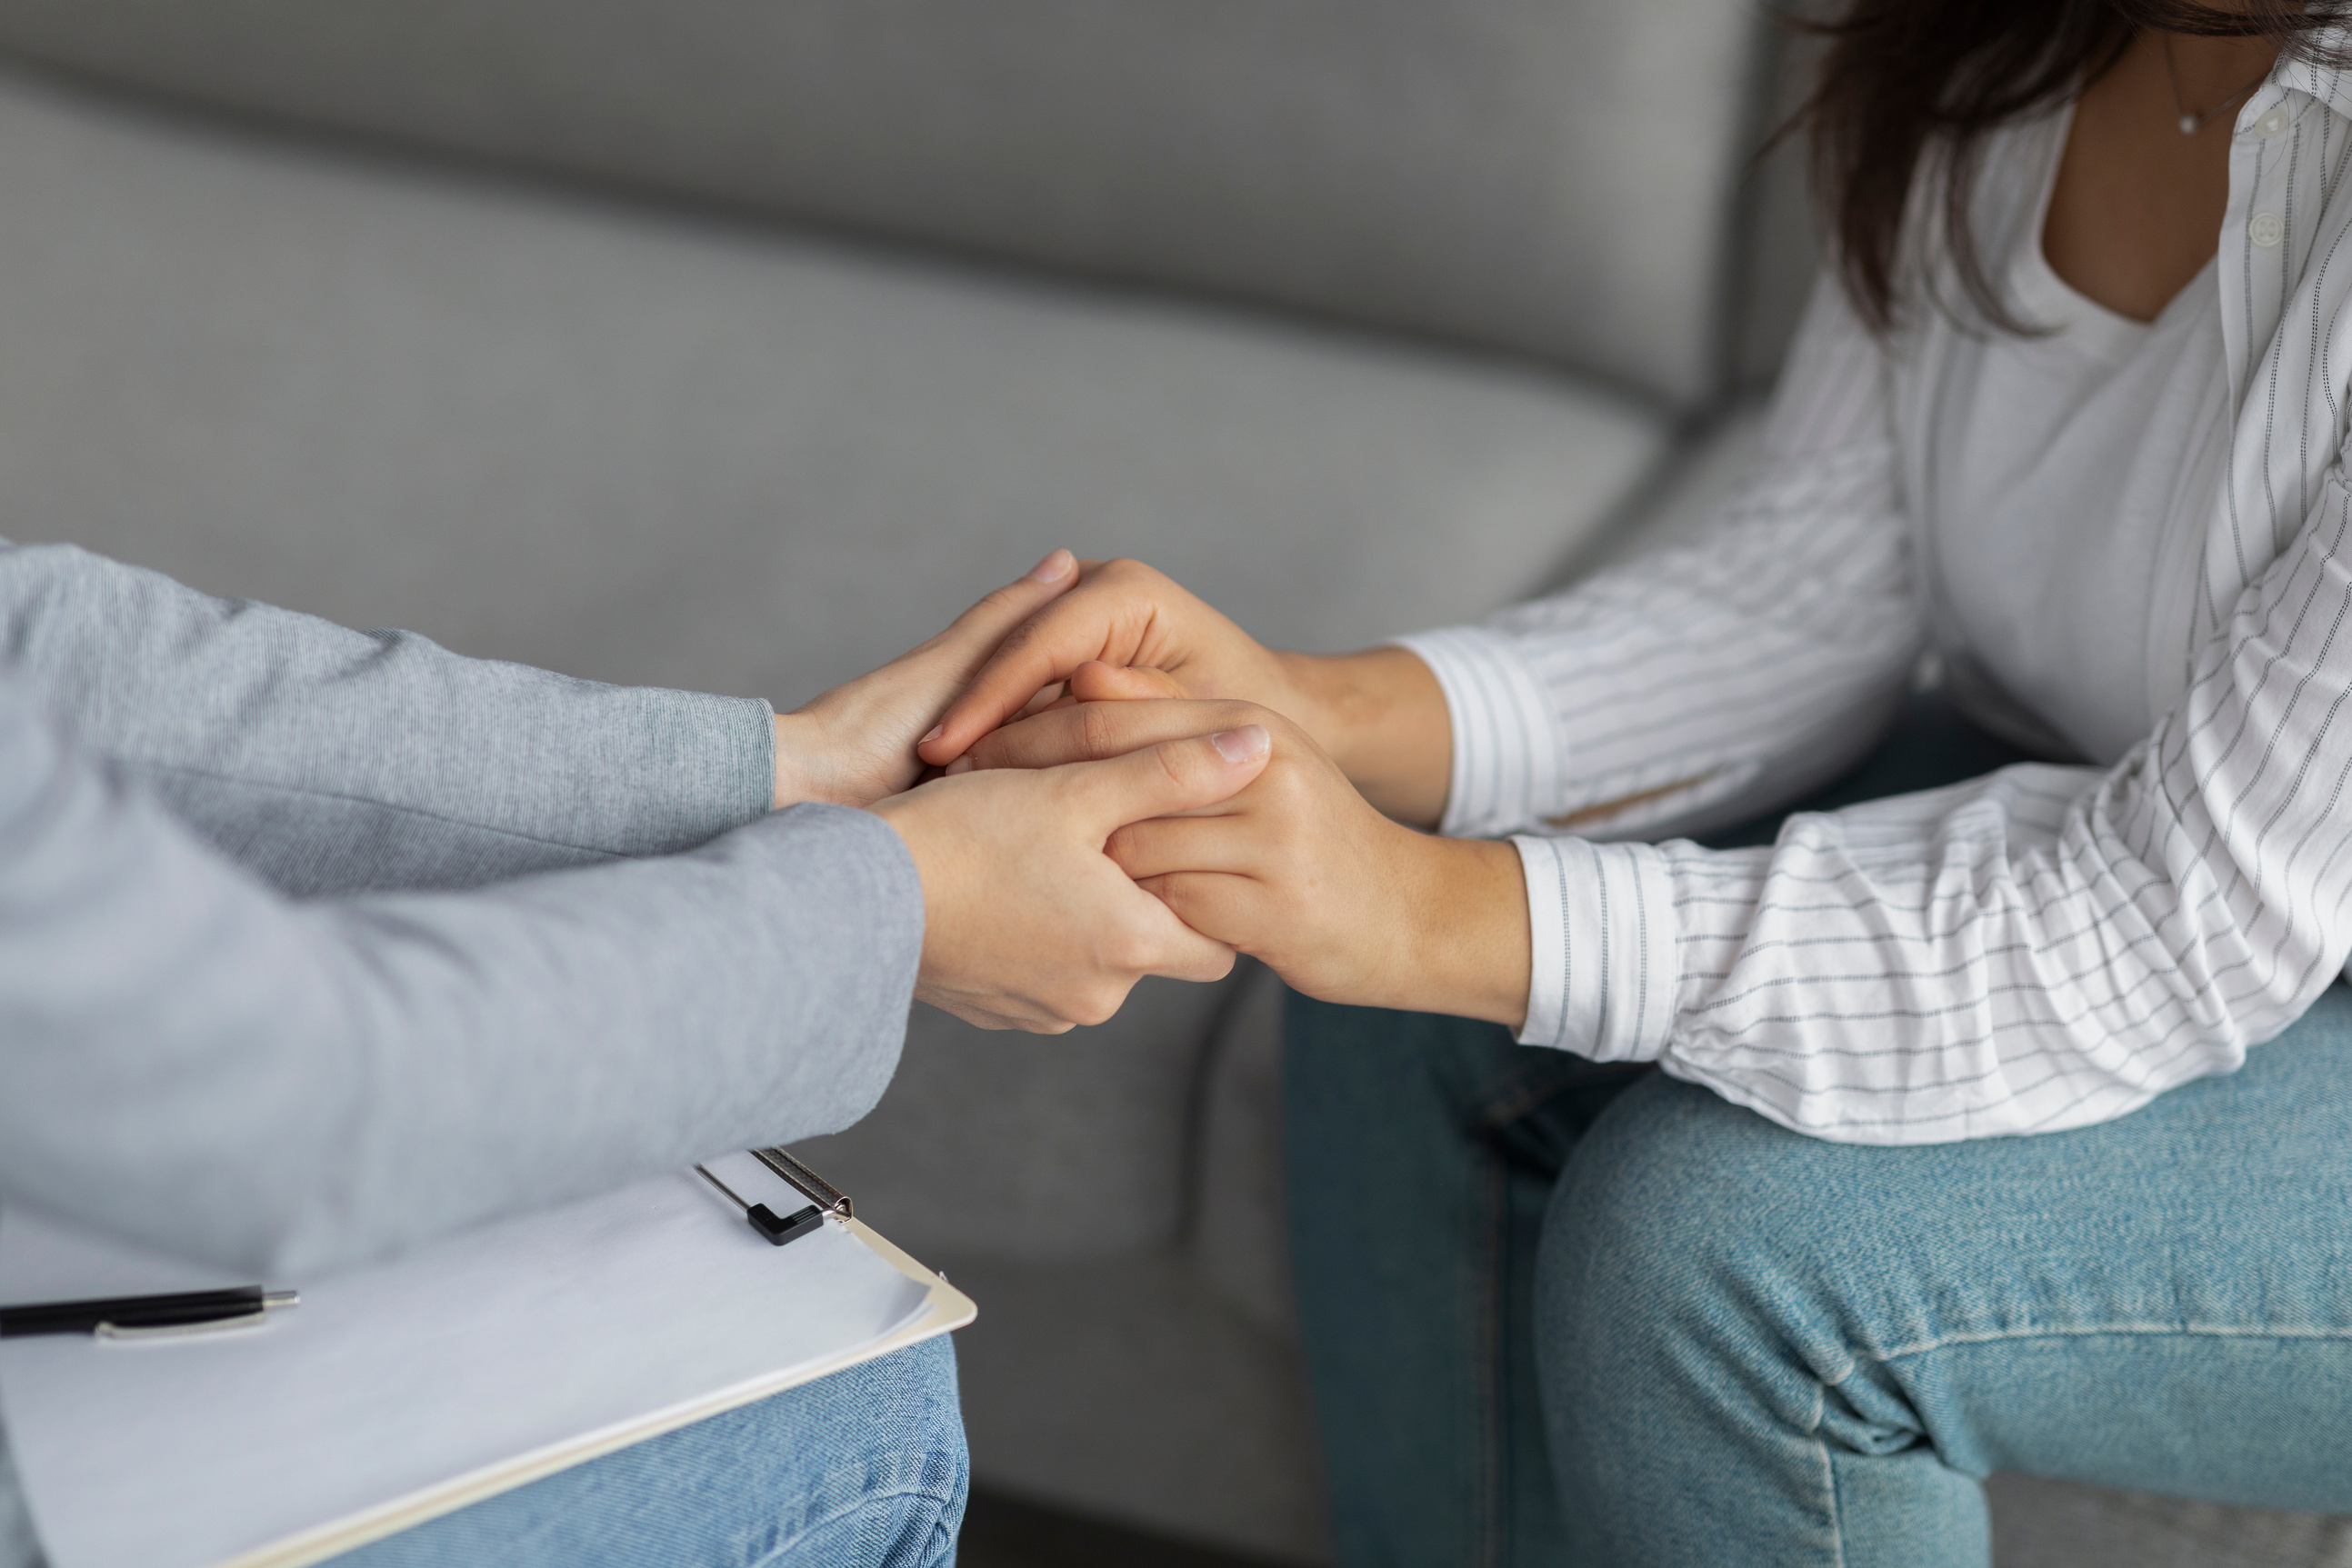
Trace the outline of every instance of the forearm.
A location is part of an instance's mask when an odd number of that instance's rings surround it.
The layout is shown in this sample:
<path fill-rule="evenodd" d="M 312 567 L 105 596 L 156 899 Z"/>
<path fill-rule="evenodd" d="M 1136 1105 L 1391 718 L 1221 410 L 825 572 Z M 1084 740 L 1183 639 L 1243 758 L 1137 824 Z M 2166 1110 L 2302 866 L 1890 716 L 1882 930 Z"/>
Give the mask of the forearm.
<path fill-rule="evenodd" d="M 1450 695 L 1442 679 L 1419 652 L 1402 645 L 1342 655 L 1277 654 L 1295 695 L 1293 716 L 1311 733 L 1368 800 L 1392 820 L 1418 829 L 1436 830 L 1444 820 L 1459 773 L 1488 774 L 1505 765 L 1505 755 L 1551 744 L 1553 725 L 1546 721 L 1533 734 L 1496 732 L 1528 716 L 1495 687 L 1503 684 L 1489 672 L 1458 696 Z M 1557 816 L 1549 825 L 1570 831 L 1597 830 L 1642 809 L 1688 796 L 1709 779 L 1705 768 Z M 1458 700 L 1473 711 L 1466 721 L 1490 732 L 1472 738 L 1466 753 L 1458 746 L 1454 708 Z M 1872 731 L 1867 721 L 1853 727 L 1865 736 Z"/>
<path fill-rule="evenodd" d="M 89 750 L 133 771 L 207 841 L 284 890 L 309 896 L 394 887 L 473 885 L 539 871 L 685 849 L 761 816 L 774 795 L 771 713 L 763 702 L 577 681 L 518 665 L 461 657 L 408 632 L 354 632 L 309 616 L 201 595 L 161 576 L 64 546 L 0 547 L 0 627 L 9 656 Z"/>
<path fill-rule="evenodd" d="M 772 817 L 687 855 L 563 873 L 482 891 L 293 904 L 238 875 L 142 798 L 66 761 L 39 730 L 18 724 L 0 762 L 0 1195 L 121 1235 L 236 1266 L 313 1270 L 395 1249 L 506 1212 L 559 1202 L 730 1148 L 838 1130 L 872 1104 L 894 1067 L 922 934 L 921 891 L 903 847 L 887 826 L 866 815 L 814 806 Z"/>

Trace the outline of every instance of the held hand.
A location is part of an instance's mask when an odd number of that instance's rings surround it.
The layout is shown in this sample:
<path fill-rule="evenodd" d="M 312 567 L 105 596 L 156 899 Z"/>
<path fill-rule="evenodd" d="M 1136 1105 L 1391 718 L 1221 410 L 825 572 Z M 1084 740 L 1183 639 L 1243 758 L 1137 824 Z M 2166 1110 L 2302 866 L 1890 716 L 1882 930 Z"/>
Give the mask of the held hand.
<path fill-rule="evenodd" d="M 1241 628 L 1159 571 L 1137 560 L 1083 563 L 1081 583 L 1013 631 L 948 709 L 940 732 L 919 747 L 924 759 L 942 767 L 965 754 L 981 737 L 1020 713 L 1042 689 L 1065 681 L 1088 661 L 1164 672 L 1198 697 L 1242 697 L 1309 723 L 1307 697 L 1293 678 L 1299 660 L 1266 650 Z"/>
<path fill-rule="evenodd" d="M 1223 803 L 1124 825 L 1109 837 L 1108 854 L 1193 929 L 1266 962 L 1295 988 L 1326 1000 L 1458 1014 L 1518 1026 L 1523 1023 L 1530 958 L 1525 889 L 1517 852 L 1508 844 L 1431 838 L 1399 825 L 1373 809 L 1297 725 L 1246 703 L 1129 700 L 1084 703 L 1048 709 L 986 737 L 971 754 L 980 779 L 995 769 L 1056 766 L 1078 758 L 1118 756 L 1171 736 L 1257 723 L 1272 735 L 1272 756 L 1255 783 Z M 1095 676 L 1079 674 L 1081 695 Z"/>
<path fill-rule="evenodd" d="M 1398 821 L 1434 827 L 1444 809 L 1452 759 L 1451 718 L 1438 681 L 1415 654 L 1392 646 L 1330 658 L 1272 652 L 1164 575 L 1135 560 L 1084 565 L 1082 581 L 1015 630 L 947 711 L 940 731 L 919 748 L 925 759 L 945 767 L 964 755 L 985 735 L 1022 712 L 1041 690 L 1066 680 L 1088 662 L 1162 672 L 1194 697 L 1242 699 L 1271 708 L 1302 727 L 1373 805 Z"/>
<path fill-rule="evenodd" d="M 1174 731 L 1112 760 L 1067 763 L 1035 771 L 996 770 L 937 779 L 872 807 L 902 835 L 914 857 L 924 885 L 927 924 L 917 996 L 981 1026 L 1055 1033 L 1115 1014 L 1136 980 L 1150 973 L 1196 980 L 1220 979 L 1234 963 L 1231 946 L 1188 929 L 1163 903 L 1136 885 L 1103 851 L 1118 829 L 1145 818 L 1214 806 L 1255 779 L 1266 765 L 1267 736 L 1246 720 L 1221 733 Z"/>
<path fill-rule="evenodd" d="M 1172 675 L 1160 670 L 1109 665 L 1097 661 L 1080 665 L 1066 683 L 1047 689 L 1016 716 L 1013 725 L 1039 712 L 1056 711 L 1083 703 L 1118 702 L 1156 698 L 1189 699 L 1194 695 Z M 953 777 L 974 770 L 981 763 L 974 752 L 967 752 L 945 767 L 944 773 Z M 983 738 L 976 751 L 1001 756 L 1003 744 L 996 738 L 1006 732 L 999 730 Z"/>
<path fill-rule="evenodd" d="M 1022 579 L 986 596 L 940 634 L 884 667 L 840 685 L 776 721 L 775 807 L 813 800 L 862 807 L 912 786 L 923 767 L 914 745 L 1008 634 L 1078 582 L 1076 562 L 1068 551 L 1056 549 Z"/>

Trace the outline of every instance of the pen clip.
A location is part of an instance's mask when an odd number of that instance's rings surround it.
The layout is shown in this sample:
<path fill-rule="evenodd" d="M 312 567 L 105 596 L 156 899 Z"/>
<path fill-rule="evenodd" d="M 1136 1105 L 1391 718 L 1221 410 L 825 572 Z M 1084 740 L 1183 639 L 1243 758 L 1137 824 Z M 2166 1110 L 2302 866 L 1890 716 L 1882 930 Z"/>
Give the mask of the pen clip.
<path fill-rule="evenodd" d="M 252 1310 L 215 1317 L 205 1317 L 142 1324 L 100 1321 L 90 1330 L 94 1338 L 103 1341 L 131 1343 L 176 1339 L 248 1331 L 265 1325 L 271 1312 L 300 1304 L 299 1293 L 290 1289 L 264 1291 Z"/>
<path fill-rule="evenodd" d="M 246 1332 L 264 1325 L 268 1318 L 267 1307 L 234 1316 L 192 1322 L 142 1326 L 100 1322 L 92 1331 L 93 1338 L 104 1342 L 137 1343 Z"/>

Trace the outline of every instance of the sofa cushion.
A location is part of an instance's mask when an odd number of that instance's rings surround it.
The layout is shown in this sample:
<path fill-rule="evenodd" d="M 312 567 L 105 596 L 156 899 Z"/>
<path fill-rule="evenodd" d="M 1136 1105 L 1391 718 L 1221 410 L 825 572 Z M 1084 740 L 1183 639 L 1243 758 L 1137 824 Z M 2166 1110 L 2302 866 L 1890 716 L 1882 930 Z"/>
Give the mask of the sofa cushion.
<path fill-rule="evenodd" d="M 1324 1490 L 1303 1364 L 1295 1345 L 1265 1335 L 1230 1309 L 1182 1257 L 1173 1255 L 1041 1266 L 941 1258 L 956 1282 L 982 1304 L 978 1321 L 957 1335 L 959 1374 L 976 1486 L 1234 1553 L 1260 1568 L 1332 1562 Z M 1173 1545 L 1150 1562 L 1190 1563 L 1194 1556 Z"/>
<path fill-rule="evenodd" d="M 75 540 L 222 592 L 254 595 L 362 625 L 409 625 L 460 649 L 604 678 L 762 695 L 788 706 L 898 653 L 1057 544 L 1154 559 L 1276 643 L 1334 649 L 1483 611 L 1537 580 L 1621 504 L 1665 448 L 1663 426 L 1635 406 L 1542 372 L 1243 314 L 1050 287 L 904 257 L 320 151 L 0 78 L 0 535 Z M 840 1156 L 884 1227 L 908 1245 L 1088 1253 L 1165 1241 L 1181 1213 L 1190 1084 L 1217 994 L 1171 986 L 1148 994 L 1112 1027 L 1053 1040 L 995 1039 L 925 1014 L 897 1085 Z"/>
<path fill-rule="evenodd" d="M 1116 276 L 1202 287 L 1549 357 L 1688 404 L 1706 398 L 1720 372 L 1735 182 L 1752 144 L 1765 9 L 1737 0 L 1492 0 L 1453 5 L 1416 0 L 0 0 L 0 48 L 175 94 L 779 213 Z"/>
<path fill-rule="evenodd" d="M 856 1199 L 859 1214 L 918 1256 L 1028 1263 L 1125 1258 L 1158 1250 L 1182 1228 L 1203 1043 L 1233 989 L 1147 977 L 1112 1020 L 1060 1036 L 983 1032 L 928 1006 L 914 1009 L 898 1071 L 876 1111 L 846 1132 L 798 1145 L 795 1151 Z"/>
<path fill-rule="evenodd" d="M 2003 1473 L 1990 1480 L 1995 1568 L 2352 1568 L 2352 1517 L 2255 1511 Z"/>

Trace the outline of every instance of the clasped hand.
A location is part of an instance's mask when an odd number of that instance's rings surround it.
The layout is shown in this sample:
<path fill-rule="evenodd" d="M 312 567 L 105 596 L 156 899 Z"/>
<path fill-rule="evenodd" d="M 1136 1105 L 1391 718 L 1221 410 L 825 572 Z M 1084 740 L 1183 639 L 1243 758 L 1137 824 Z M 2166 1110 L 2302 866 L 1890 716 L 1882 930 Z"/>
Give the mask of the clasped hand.
<path fill-rule="evenodd" d="M 1109 758 L 1076 760 L 1032 770 L 972 772 L 915 786 L 924 767 L 914 746 L 1011 632 L 1078 581 L 1076 562 L 1058 550 L 1020 580 L 994 591 L 923 646 L 776 719 L 775 806 L 815 800 L 873 810 L 904 839 L 923 885 L 926 927 L 916 995 L 979 1025 L 1052 1033 L 1108 1019 L 1144 974 L 1211 981 L 1231 971 L 1233 947 L 1192 929 L 1104 855 L 1104 845 L 1123 824 L 1218 803 L 1248 784 L 1266 765 L 1266 732 L 1249 724 L 1172 733 Z"/>
<path fill-rule="evenodd" d="M 1265 962 L 1294 988 L 1316 998 L 1360 1005 L 1466 1013 L 1516 1025 L 1523 1018 L 1526 979 L 1524 896 L 1517 852 L 1508 845 L 1434 838 L 1395 822 L 1374 808 L 1315 738 L 1297 720 L 1246 700 L 1191 700 L 1167 673 L 1087 663 L 1071 673 L 1067 695 L 1055 705 L 987 734 L 955 766 L 981 778 L 1003 769 L 1054 768 L 1132 755 L 1202 731 L 1264 730 L 1270 756 L 1254 780 L 1223 800 L 1118 827 L 1103 846 L 1108 857 L 1195 931 Z"/>
<path fill-rule="evenodd" d="M 1080 564 L 1058 550 L 1021 580 L 990 595 L 931 643 L 778 720 L 777 802 L 826 799 L 877 810 L 904 837 L 923 880 L 928 925 L 917 995 L 981 1025 L 1053 1032 L 1109 1018 L 1145 973 L 1206 981 L 1228 973 L 1236 952 L 1260 956 L 1296 988 L 1327 999 L 1521 1021 L 1529 949 L 1518 858 L 1510 846 L 1427 836 L 1443 808 L 1451 757 L 1450 720 L 1434 678 L 1412 653 L 1390 648 L 1330 660 L 1272 652 L 1162 575 L 1132 561 Z M 926 763 L 947 775 L 916 786 Z"/>

